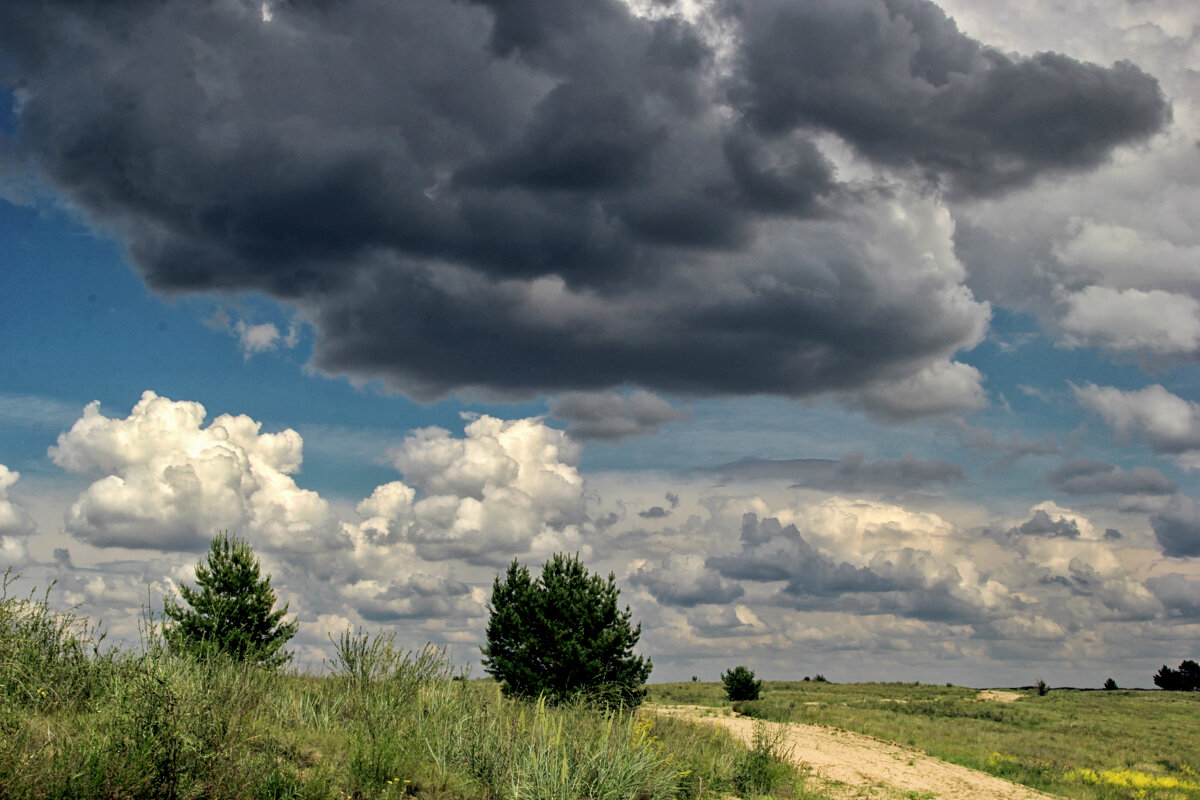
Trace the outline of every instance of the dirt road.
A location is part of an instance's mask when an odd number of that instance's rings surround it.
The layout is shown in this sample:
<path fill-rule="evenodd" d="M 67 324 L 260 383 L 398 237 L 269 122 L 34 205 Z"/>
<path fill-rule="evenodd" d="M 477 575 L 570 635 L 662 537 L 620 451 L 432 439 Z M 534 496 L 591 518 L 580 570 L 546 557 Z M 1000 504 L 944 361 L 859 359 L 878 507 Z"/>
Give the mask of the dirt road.
<path fill-rule="evenodd" d="M 792 761 L 811 770 L 809 783 L 834 798 L 870 798 L 874 800 L 909 798 L 935 800 L 1052 800 L 1053 796 L 971 769 L 939 760 L 914 749 L 864 735 L 823 726 L 798 723 L 786 723 L 785 749 Z M 651 706 L 658 713 L 687 717 L 703 723 L 724 726 L 749 745 L 753 735 L 754 720 L 733 715 L 730 711 L 696 706 Z M 781 723 L 766 723 L 776 728 Z"/>

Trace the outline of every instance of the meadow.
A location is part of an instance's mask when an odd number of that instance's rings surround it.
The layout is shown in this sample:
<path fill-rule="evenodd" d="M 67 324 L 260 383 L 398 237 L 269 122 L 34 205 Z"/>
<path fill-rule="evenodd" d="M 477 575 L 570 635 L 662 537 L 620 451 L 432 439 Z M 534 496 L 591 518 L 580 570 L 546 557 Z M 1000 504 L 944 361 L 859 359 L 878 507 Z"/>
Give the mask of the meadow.
<path fill-rule="evenodd" d="M 766 746 L 748 750 L 723 732 L 689 722 L 583 703 L 554 707 L 504 698 L 493 680 L 466 680 L 435 648 L 413 653 L 397 648 L 392 637 L 348 632 L 335 642 L 336 655 L 322 676 L 261 668 L 218 658 L 201 661 L 170 654 L 153 623 L 148 624 L 141 649 L 107 649 L 88 620 L 53 610 L 44 598 L 13 596 L 8 578 L 0 602 L 0 799 L 60 798 L 237 798 L 337 800 L 388 800 L 392 798 L 552 800 L 660 800 L 762 796 L 819 800 Z"/>
<path fill-rule="evenodd" d="M 1041 697 L 1034 689 L 1014 690 L 1022 696 L 1012 703 L 979 698 L 980 690 L 963 687 L 896 683 L 842 684 L 814 681 L 766 682 L 759 700 L 733 704 L 734 710 L 760 719 L 832 726 L 912 746 L 940 759 L 974 768 L 1053 794 L 1090 800 L 1200 800 L 1200 693 L 1151 691 L 1053 689 Z M 729 707 L 720 683 L 687 683 L 651 685 L 649 700 L 656 703 Z"/>

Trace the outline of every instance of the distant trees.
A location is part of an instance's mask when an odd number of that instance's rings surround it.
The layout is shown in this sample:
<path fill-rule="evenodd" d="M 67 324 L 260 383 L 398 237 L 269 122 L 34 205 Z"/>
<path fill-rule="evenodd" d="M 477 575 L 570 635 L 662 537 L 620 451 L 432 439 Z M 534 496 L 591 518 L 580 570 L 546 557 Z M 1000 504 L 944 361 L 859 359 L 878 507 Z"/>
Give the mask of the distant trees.
<path fill-rule="evenodd" d="M 1200 664 L 1192 660 L 1183 660 L 1177 669 L 1172 669 L 1165 665 L 1153 676 L 1153 681 L 1156 685 L 1165 690 L 1184 691 L 1200 691 Z"/>
<path fill-rule="evenodd" d="M 763 680 L 755 680 L 755 673 L 745 666 L 739 665 L 721 674 L 721 678 L 727 697 L 732 702 L 758 700 L 763 684 Z"/>
<path fill-rule="evenodd" d="M 271 667 L 281 666 L 292 658 L 292 653 L 283 648 L 298 630 L 298 621 L 283 622 L 288 606 L 275 610 L 276 595 L 270 584 L 270 575 L 261 576 L 259 562 L 248 543 L 225 532 L 213 538 L 207 556 L 196 567 L 197 589 L 182 584 L 178 590 L 186 606 L 169 597 L 164 606 L 164 637 L 170 652 L 204 657 L 222 654 L 234 659 Z"/>
<path fill-rule="evenodd" d="M 619 593 L 612 573 L 606 579 L 589 574 L 577 557 L 556 554 L 542 566 L 541 575 L 535 580 L 527 568 L 514 560 L 503 577 L 495 578 L 490 604 L 485 646 L 481 648 L 484 671 L 500 680 L 507 695 L 522 697 L 545 696 L 554 703 L 580 696 L 632 705 L 640 703 L 646 692 L 644 685 L 652 669 L 651 660 L 633 654 L 642 628 L 631 624 L 630 608 L 620 609 L 617 603 Z"/>

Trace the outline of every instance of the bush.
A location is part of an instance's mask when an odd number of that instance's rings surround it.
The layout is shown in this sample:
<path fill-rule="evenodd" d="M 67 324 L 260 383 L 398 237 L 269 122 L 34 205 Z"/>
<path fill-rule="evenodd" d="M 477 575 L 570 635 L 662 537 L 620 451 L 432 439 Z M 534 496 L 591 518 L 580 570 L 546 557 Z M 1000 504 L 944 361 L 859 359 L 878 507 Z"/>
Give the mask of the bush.
<path fill-rule="evenodd" d="M 767 795 L 791 775 L 791 771 L 782 761 L 784 737 L 786 729 L 781 726 L 772 731 L 765 722 L 759 721 L 754 724 L 751 748 L 738 764 L 734 774 L 734 786 L 743 797 Z"/>
<path fill-rule="evenodd" d="M 1035 686 L 1038 696 L 1045 696 L 1050 691 L 1050 687 L 1043 679 L 1037 679 Z"/>
<path fill-rule="evenodd" d="M 1117 684 L 1113 678 L 1109 677 L 1105 681 L 1103 685 L 1103 690 L 1116 690 L 1119 688 Z"/>
<path fill-rule="evenodd" d="M 650 661 L 632 653 L 642 630 L 630 624 L 631 611 L 618 609 L 615 578 L 590 575 L 577 558 L 556 554 L 544 564 L 539 579 L 533 580 L 528 569 L 514 560 L 504 577 L 495 578 L 482 661 L 486 672 L 500 680 L 506 694 L 519 697 L 545 697 L 555 703 L 582 697 L 625 705 L 637 705 L 645 695 L 644 685 L 653 667 Z"/>
<path fill-rule="evenodd" d="M 196 571 L 197 590 L 182 584 L 179 593 L 190 608 L 182 606 L 168 598 L 163 616 L 170 621 L 164 627 L 163 633 L 170 652 L 206 658 L 221 653 L 237 661 L 245 661 L 271 667 L 281 666 L 291 659 L 292 653 L 282 649 L 298 630 L 298 622 L 283 623 L 287 607 L 274 611 L 276 596 L 270 584 L 270 575 L 261 578 L 259 563 L 248 543 L 225 532 L 214 538 L 205 562 L 198 563 Z"/>
<path fill-rule="evenodd" d="M 763 685 L 763 680 L 755 680 L 755 673 L 745 666 L 739 665 L 722 674 L 721 678 L 727 697 L 731 701 L 750 701 L 758 699 Z"/>

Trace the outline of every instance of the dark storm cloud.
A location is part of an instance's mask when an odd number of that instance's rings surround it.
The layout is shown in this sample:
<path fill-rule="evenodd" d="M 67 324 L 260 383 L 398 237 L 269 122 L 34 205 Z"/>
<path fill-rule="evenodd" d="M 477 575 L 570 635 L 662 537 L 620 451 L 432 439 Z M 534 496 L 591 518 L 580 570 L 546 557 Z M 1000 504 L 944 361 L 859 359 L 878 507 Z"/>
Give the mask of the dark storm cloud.
<path fill-rule="evenodd" d="M 1161 126 L 1169 113 L 1154 80 L 1127 63 L 1104 68 L 1049 54 L 1023 59 L 1001 55 L 960 34 L 935 6 L 919 1 L 749 3 L 734 16 L 734 75 L 717 75 L 718 61 L 696 28 L 681 19 L 641 20 L 616 0 L 341 2 L 232 2 L 48 2 L 0 4 L 1 80 L 17 89 L 20 108 L 15 146 L 51 185 L 124 240 L 149 285 L 164 292 L 260 291 L 294 305 L 318 330 L 314 364 L 328 373 L 378 379 L 414 396 L 431 397 L 466 388 L 516 395 L 630 385 L 701 394 L 764 392 L 799 395 L 883 386 L 939 364 L 978 341 L 989 311 L 962 288 L 956 262 L 928 270 L 925 258 L 950 231 L 921 232 L 888 210 L 894 198 L 841 186 L 811 137 L 830 130 L 880 164 L 916 167 L 962 192 L 993 192 L 1051 171 L 1088 167 Z"/>
<path fill-rule="evenodd" d="M 1060 466 L 1046 473 L 1045 478 L 1050 485 L 1059 490 L 1072 495 L 1108 494 L 1145 495 L 1168 495 L 1176 493 L 1177 487 L 1159 471 L 1150 467 L 1138 466 L 1127 472 L 1111 464 L 1089 459 L 1073 459 L 1063 462 Z"/>
<path fill-rule="evenodd" d="M 829 491 L 870 490 L 908 490 L 921 488 L 934 484 L 949 484 L 962 480 L 963 472 L 961 466 L 941 460 L 922 460 L 906 455 L 897 460 L 867 461 L 863 453 L 851 453 L 836 461 L 825 459 L 794 459 L 774 460 L 747 458 L 699 471 L 716 473 L 724 478 L 731 478 L 792 481 L 793 487 L 819 489 Z"/>
<path fill-rule="evenodd" d="M 770 135 L 810 126 L 834 131 L 874 160 L 912 166 L 944 179 L 959 193 L 988 193 L 1024 184 L 1046 171 L 1093 166 L 1105 160 L 1114 145 L 1151 136 L 1170 119 L 1170 112 L 1156 81 L 1133 65 L 1122 61 L 1108 69 L 1049 52 L 1027 58 L 1005 55 L 963 35 L 939 7 L 922 0 L 759 0 L 736 5 L 745 38 L 733 101 L 755 128 Z"/>

